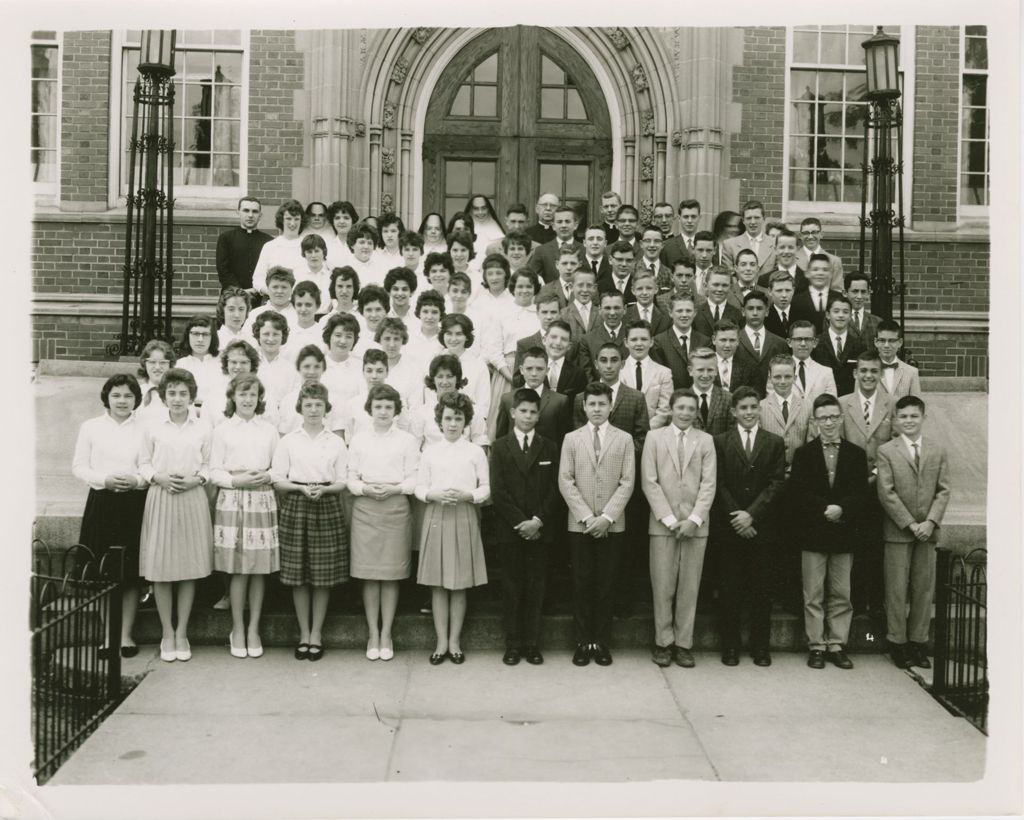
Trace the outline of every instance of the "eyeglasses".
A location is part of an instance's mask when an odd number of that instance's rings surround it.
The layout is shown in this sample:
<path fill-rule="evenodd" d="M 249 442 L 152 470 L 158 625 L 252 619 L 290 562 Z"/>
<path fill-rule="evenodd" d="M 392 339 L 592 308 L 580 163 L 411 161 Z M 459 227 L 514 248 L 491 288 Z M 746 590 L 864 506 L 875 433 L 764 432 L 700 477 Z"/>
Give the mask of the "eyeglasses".
<path fill-rule="evenodd" d="M 803 344 L 813 344 L 816 339 L 810 338 L 790 338 L 790 343 Z"/>
<path fill-rule="evenodd" d="M 212 336 L 211 331 L 204 331 L 195 329 L 191 329 L 189 335 L 198 338 L 208 338 Z"/>
<path fill-rule="evenodd" d="M 876 346 L 879 345 L 884 345 L 888 346 L 897 344 L 901 339 L 883 339 L 876 337 L 875 342 Z"/>
<path fill-rule="evenodd" d="M 822 230 L 811 229 L 806 230 L 800 230 L 801 235 L 809 236 L 820 235 Z"/>
<path fill-rule="evenodd" d="M 815 420 L 819 423 L 837 423 L 842 419 L 842 415 L 828 415 L 826 416 L 815 417 Z"/>
<path fill-rule="evenodd" d="M 146 359 L 145 362 L 148 366 L 149 365 L 156 367 L 170 367 L 170 362 L 165 360 L 160 360 Z"/>

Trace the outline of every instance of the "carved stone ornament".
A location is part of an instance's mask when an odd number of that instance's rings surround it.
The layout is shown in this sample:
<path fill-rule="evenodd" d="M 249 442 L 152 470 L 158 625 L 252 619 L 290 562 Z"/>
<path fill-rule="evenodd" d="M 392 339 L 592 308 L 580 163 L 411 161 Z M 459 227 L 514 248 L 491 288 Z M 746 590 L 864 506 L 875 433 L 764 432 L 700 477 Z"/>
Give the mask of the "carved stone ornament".
<path fill-rule="evenodd" d="M 622 28 L 608 28 L 606 31 L 607 35 L 616 49 L 623 50 L 629 46 L 629 40 L 626 34 Z"/>
<path fill-rule="evenodd" d="M 418 44 L 422 45 L 429 37 L 432 29 L 424 27 L 417 27 L 412 34 L 412 39 Z"/>
<path fill-rule="evenodd" d="M 643 67 L 639 64 L 635 64 L 631 72 L 634 87 L 637 92 L 642 92 L 647 90 L 649 86 L 647 76 Z"/>
<path fill-rule="evenodd" d="M 391 81 L 396 84 L 402 84 L 406 78 L 407 75 L 410 68 L 410 64 L 407 58 L 403 56 L 396 61 L 391 77 Z"/>
<path fill-rule="evenodd" d="M 654 177 L 654 167 L 655 161 L 653 155 L 643 155 L 642 161 L 641 180 L 652 180 Z"/>
<path fill-rule="evenodd" d="M 395 153 L 393 148 L 386 147 L 381 149 L 382 172 L 386 175 L 393 175 L 395 172 Z"/>
<path fill-rule="evenodd" d="M 390 101 L 384 102 L 382 122 L 384 128 L 390 129 L 395 127 L 396 115 L 396 106 L 394 102 Z"/>
<path fill-rule="evenodd" d="M 671 139 L 672 145 L 678 147 L 682 146 L 683 142 L 683 135 L 681 131 L 674 131 Z"/>
<path fill-rule="evenodd" d="M 355 122 L 355 133 L 357 137 L 364 137 L 366 134 L 366 124 L 363 122 Z"/>
<path fill-rule="evenodd" d="M 655 133 L 655 117 L 654 112 L 641 112 L 641 133 L 645 136 L 653 136 Z"/>
<path fill-rule="evenodd" d="M 384 214 L 389 214 L 394 212 L 394 197 L 389 192 L 382 195 L 381 204 L 381 212 Z"/>
<path fill-rule="evenodd" d="M 653 199 L 646 198 L 641 201 L 639 210 L 640 212 L 640 224 L 645 225 L 650 223 L 653 215 Z"/>

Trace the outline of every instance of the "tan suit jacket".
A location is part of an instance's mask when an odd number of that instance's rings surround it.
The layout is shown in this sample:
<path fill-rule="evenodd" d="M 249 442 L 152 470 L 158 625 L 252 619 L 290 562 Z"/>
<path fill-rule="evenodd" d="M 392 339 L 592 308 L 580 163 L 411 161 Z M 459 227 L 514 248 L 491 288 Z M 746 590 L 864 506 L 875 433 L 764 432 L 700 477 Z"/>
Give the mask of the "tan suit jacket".
<path fill-rule="evenodd" d="M 940 525 L 950 497 L 948 462 L 945 449 L 933 438 L 923 438 L 921 440 L 921 469 L 915 468 L 911 454 L 902 438 L 896 438 L 880 446 L 877 451 L 877 489 L 879 500 L 886 514 L 883 524 L 884 541 L 911 542 L 916 540 L 908 528 L 911 523 L 921 523 L 928 519 L 936 525 L 929 542 L 938 542 Z"/>
<path fill-rule="evenodd" d="M 776 257 L 774 247 L 768 236 L 764 234 L 759 244 L 759 249 L 755 249 L 748 233 L 745 232 L 738 236 L 727 239 L 723 244 L 721 252 L 722 264 L 730 269 L 734 269 L 736 255 L 743 249 L 755 250 L 758 261 L 758 274 L 772 273 L 777 267 Z"/>
<path fill-rule="evenodd" d="M 633 438 L 627 433 L 609 424 L 601 450 L 600 459 L 595 456 L 591 424 L 587 424 L 564 437 L 558 479 L 559 489 L 568 507 L 568 531 L 573 532 L 584 532 L 583 521 L 593 516 L 604 514 L 613 521 L 609 531 L 617 534 L 625 531 L 625 508 L 633 492 L 635 481 L 636 459 Z"/>
<path fill-rule="evenodd" d="M 859 402 L 859 392 L 854 392 L 838 398 L 843 415 L 843 438 L 865 450 L 867 454 L 869 471 L 875 469 L 877 449 L 893 437 L 891 423 L 893 415 L 891 400 L 884 391 L 877 390 L 870 425 L 864 423 L 863 408 Z"/>
<path fill-rule="evenodd" d="M 674 388 L 671 369 L 659 364 L 649 357 L 642 391 L 647 405 L 649 422 L 651 430 L 666 426 L 671 418 L 669 403 Z M 619 377 L 622 383 L 636 390 L 636 362 L 630 355 L 625 361 Z"/>
<path fill-rule="evenodd" d="M 907 395 L 921 396 L 921 387 L 918 368 L 898 360 L 894 375 L 893 389 L 891 393 L 886 389 L 884 378 L 880 378 L 879 383 L 880 389 L 888 393 L 893 402 Z M 883 377 L 885 372 L 883 368 Z"/>
<path fill-rule="evenodd" d="M 573 301 L 560 311 L 559 317 L 569 323 L 571 330 L 571 339 L 574 344 L 578 343 L 583 337 L 597 326 L 600 320 L 600 311 L 598 306 L 592 302 L 590 309 L 588 322 L 585 326 L 579 311 L 576 306 L 575 301 Z"/>
<path fill-rule="evenodd" d="M 713 436 L 692 427 L 687 433 L 689 444 L 684 462 L 680 464 L 675 425 L 669 425 L 649 433 L 641 458 L 641 487 L 650 505 L 649 535 L 669 536 L 673 533 L 660 520 L 672 514 L 679 520 L 686 520 L 693 514 L 703 521 L 697 532 L 697 537 L 708 537 L 710 513 L 716 490 L 717 462 Z"/>
<path fill-rule="evenodd" d="M 838 397 L 834 375 L 832 369 L 821 364 L 808 357 L 805 361 L 806 389 L 802 387 L 798 377 L 794 379 L 793 391 L 801 396 L 809 407 L 813 402 L 818 395 L 829 394 Z M 773 391 L 770 380 L 766 384 L 766 393 Z M 794 357 L 794 368 L 799 367 Z"/>
<path fill-rule="evenodd" d="M 814 438 L 817 433 L 811 418 L 812 403 L 807 402 L 795 391 L 791 391 L 788 401 L 788 421 L 783 421 L 781 404 L 773 393 L 760 402 L 761 410 L 760 426 L 767 431 L 782 437 L 785 442 L 787 467 L 792 464 L 793 456 L 796 449 Z"/>
<path fill-rule="evenodd" d="M 841 258 L 819 248 L 818 253 L 823 253 L 830 258 L 831 266 L 831 271 L 832 275 L 829 287 L 835 290 L 845 292 L 845 288 L 843 264 Z M 806 247 L 802 246 L 798 248 L 796 258 L 797 265 L 805 271 L 809 268 L 810 253 Z"/>

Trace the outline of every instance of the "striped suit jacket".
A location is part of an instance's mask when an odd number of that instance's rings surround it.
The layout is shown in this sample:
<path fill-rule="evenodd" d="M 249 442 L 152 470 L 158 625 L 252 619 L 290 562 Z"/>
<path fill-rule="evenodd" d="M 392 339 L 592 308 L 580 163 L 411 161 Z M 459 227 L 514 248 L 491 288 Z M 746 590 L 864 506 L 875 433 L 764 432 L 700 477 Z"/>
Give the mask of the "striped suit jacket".
<path fill-rule="evenodd" d="M 610 424 L 627 433 L 634 439 L 635 451 L 638 455 L 642 450 L 646 436 L 650 429 L 646 400 L 640 392 L 620 382 L 609 418 Z M 583 407 L 583 394 L 579 393 L 574 397 L 573 414 L 573 426 L 578 429 L 588 423 Z"/>

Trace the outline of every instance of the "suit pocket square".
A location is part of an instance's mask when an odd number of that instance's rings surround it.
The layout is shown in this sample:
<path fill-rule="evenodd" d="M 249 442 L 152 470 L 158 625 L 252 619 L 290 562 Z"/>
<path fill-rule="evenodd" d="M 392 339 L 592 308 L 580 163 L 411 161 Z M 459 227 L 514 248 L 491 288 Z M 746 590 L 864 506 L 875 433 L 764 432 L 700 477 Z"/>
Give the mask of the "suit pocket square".
<path fill-rule="evenodd" d="M 549 461 L 540 461 L 539 463 L 538 461 L 538 466 L 551 466 L 553 462 Z"/>

